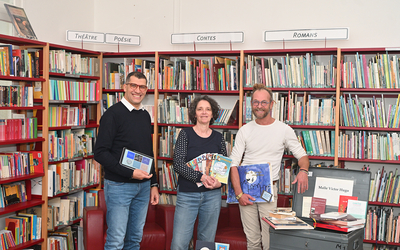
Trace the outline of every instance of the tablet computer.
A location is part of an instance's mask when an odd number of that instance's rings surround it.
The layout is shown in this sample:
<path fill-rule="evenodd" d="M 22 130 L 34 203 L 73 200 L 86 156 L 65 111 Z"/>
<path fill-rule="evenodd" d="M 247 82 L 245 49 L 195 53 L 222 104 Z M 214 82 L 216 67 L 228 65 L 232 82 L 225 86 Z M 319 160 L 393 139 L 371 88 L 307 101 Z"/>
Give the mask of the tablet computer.
<path fill-rule="evenodd" d="M 121 165 L 130 169 L 140 169 L 147 172 L 148 173 L 150 173 L 152 165 L 154 158 L 145 154 L 141 153 L 137 151 L 126 149 L 128 148 L 123 148 L 122 155 L 121 153 L 120 163 Z"/>

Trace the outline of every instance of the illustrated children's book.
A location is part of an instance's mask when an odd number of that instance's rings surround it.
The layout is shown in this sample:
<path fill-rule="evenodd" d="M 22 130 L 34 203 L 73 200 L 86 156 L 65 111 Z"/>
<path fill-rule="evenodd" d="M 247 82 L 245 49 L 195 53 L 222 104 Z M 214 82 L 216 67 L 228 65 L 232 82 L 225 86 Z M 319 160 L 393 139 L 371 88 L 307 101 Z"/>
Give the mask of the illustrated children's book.
<path fill-rule="evenodd" d="M 192 168 L 195 170 L 207 175 L 212 176 L 219 180 L 222 184 L 227 184 L 232 160 L 229 158 L 219 154 L 215 153 L 205 153 L 198 156 L 190 161 L 186 163 L 187 166 Z M 200 186 L 201 183 L 197 185 Z"/>
<path fill-rule="evenodd" d="M 267 193 L 272 195 L 272 197 L 269 201 L 274 202 L 272 183 L 273 183 L 271 174 L 270 163 L 260 164 L 240 166 L 237 167 L 239 175 L 240 183 L 243 193 L 251 195 L 252 197 L 256 199 L 254 202 L 267 202 L 262 198 L 263 194 Z M 229 179 L 228 186 L 228 190 L 227 203 L 238 203 L 235 193 Z"/>

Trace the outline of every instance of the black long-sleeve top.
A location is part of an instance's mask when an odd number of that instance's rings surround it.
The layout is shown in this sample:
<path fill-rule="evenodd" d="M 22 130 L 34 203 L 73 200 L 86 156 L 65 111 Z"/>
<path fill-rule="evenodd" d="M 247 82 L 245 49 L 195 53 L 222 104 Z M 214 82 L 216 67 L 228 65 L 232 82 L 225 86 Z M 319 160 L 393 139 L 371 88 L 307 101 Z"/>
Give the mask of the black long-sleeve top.
<path fill-rule="evenodd" d="M 224 140 L 222 134 L 214 130 L 208 138 L 202 138 L 196 134 L 192 127 L 181 130 L 179 134 L 175 145 L 173 163 L 174 170 L 179 174 L 178 180 L 179 190 L 181 192 L 200 192 L 209 191 L 210 189 L 205 188 L 204 185 L 200 187 L 196 186 L 196 182 L 201 182 L 202 173 L 193 169 L 185 164 L 203 153 L 218 153 L 227 157 L 226 145 Z"/>
<path fill-rule="evenodd" d="M 129 110 L 127 106 L 122 102 L 118 102 L 107 110 L 100 119 L 100 125 L 94 152 L 94 157 L 96 161 L 103 165 L 106 179 L 118 182 L 145 182 L 149 179 L 141 180 L 132 179 L 133 170 L 124 167 L 119 164 L 120 157 L 123 149 L 125 147 L 131 150 L 135 150 L 153 157 L 152 134 L 151 119 L 149 113 L 143 109 L 136 110 L 136 109 Z M 152 185 L 157 183 L 156 175 L 153 161 L 151 184 Z"/>

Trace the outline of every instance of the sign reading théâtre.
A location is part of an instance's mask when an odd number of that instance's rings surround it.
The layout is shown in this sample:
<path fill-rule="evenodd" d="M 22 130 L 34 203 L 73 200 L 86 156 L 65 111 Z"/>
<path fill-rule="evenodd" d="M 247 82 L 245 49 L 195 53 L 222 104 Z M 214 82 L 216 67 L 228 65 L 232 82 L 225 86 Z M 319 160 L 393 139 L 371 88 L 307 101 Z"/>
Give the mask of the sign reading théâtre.
<path fill-rule="evenodd" d="M 264 42 L 287 41 L 293 41 L 316 40 L 345 40 L 349 38 L 349 28 L 330 28 L 328 29 L 310 29 L 288 30 L 265 31 L 264 36 Z"/>
<path fill-rule="evenodd" d="M 188 33 L 172 34 L 171 37 L 171 43 L 174 44 L 201 43 L 243 43 L 244 41 L 244 33 L 242 32 L 217 32 L 215 33 Z"/>
<path fill-rule="evenodd" d="M 117 44 L 136 45 L 140 45 L 140 36 L 133 35 L 129 35 L 115 34 L 106 33 L 105 36 L 105 43 Z"/>
<path fill-rule="evenodd" d="M 91 32 L 87 32 L 75 31 L 67 30 L 66 35 L 66 40 L 68 41 L 87 42 L 100 43 L 104 43 L 104 35 L 103 33 Z"/>

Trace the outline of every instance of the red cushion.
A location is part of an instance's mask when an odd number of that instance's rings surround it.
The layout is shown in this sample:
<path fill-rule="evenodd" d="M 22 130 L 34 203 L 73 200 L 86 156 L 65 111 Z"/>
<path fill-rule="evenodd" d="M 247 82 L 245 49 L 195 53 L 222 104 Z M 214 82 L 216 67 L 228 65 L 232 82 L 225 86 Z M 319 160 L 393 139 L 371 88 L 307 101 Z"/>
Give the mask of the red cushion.
<path fill-rule="evenodd" d="M 143 236 L 142 241 L 140 245 L 142 250 L 146 250 L 146 249 L 150 250 L 157 249 L 165 249 L 166 239 L 165 233 L 164 231 L 158 224 L 154 223 L 146 223 L 143 230 Z"/>
<path fill-rule="evenodd" d="M 246 237 L 242 229 L 243 228 L 227 227 L 222 229 L 218 229 L 215 239 L 215 242 L 230 244 L 230 249 L 239 250 L 246 250 L 247 248 L 247 244 Z"/>

